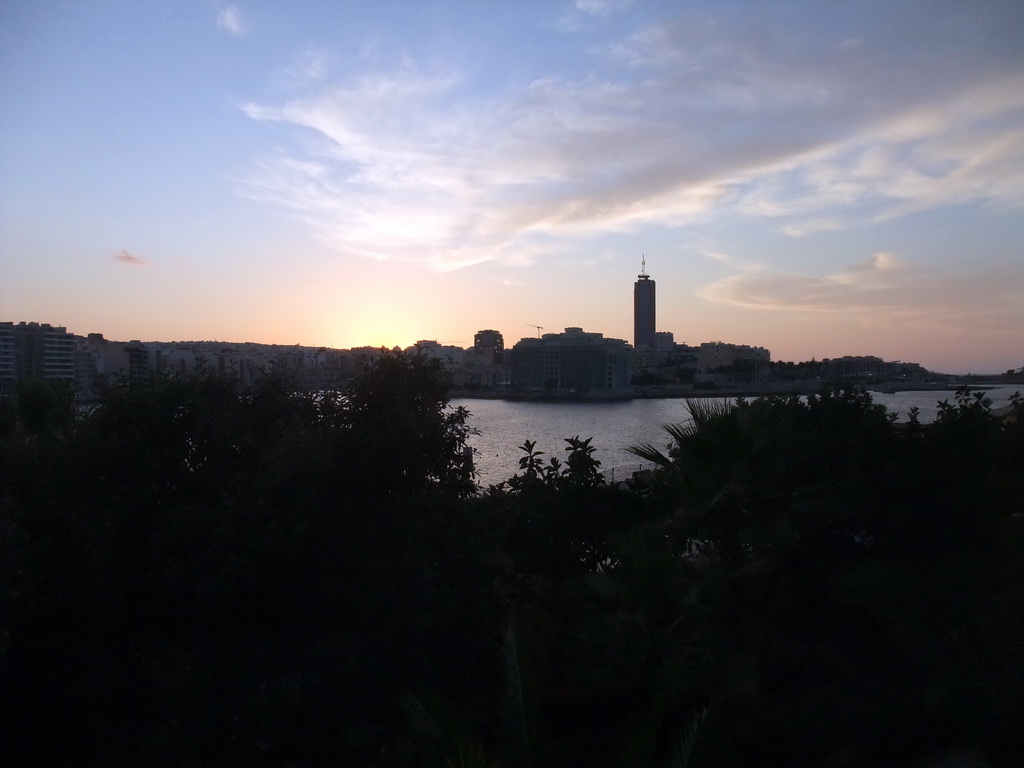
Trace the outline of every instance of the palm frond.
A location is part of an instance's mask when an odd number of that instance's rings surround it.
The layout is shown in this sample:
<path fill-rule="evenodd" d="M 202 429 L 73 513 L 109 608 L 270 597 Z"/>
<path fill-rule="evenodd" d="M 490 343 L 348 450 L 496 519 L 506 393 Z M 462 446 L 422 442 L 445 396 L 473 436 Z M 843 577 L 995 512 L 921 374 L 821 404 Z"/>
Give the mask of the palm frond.
<path fill-rule="evenodd" d="M 626 451 L 644 460 L 663 468 L 668 467 L 672 464 L 672 459 L 660 450 L 649 443 L 643 443 L 636 445 L 627 447 Z"/>
<path fill-rule="evenodd" d="M 675 745 L 665 764 L 665 768 L 688 768 L 692 751 L 701 727 L 706 718 L 706 708 L 700 708 L 695 714 L 686 728 L 682 733 L 680 739 Z"/>
<path fill-rule="evenodd" d="M 401 707 L 407 718 L 412 730 L 422 738 L 422 749 L 430 764 L 439 768 L 501 768 L 500 764 L 493 758 L 474 735 L 463 717 L 458 714 L 450 704 L 433 695 L 423 699 L 408 691 L 401 698 Z"/>
<path fill-rule="evenodd" d="M 401 699 L 401 706 L 412 728 L 431 742 L 442 743 L 444 739 L 444 734 L 438 720 L 424 701 L 408 690 Z"/>
<path fill-rule="evenodd" d="M 733 401 L 719 398 L 688 398 L 683 402 L 690 418 L 681 422 L 665 424 L 662 427 L 676 446 L 680 446 L 699 433 L 707 429 L 710 424 L 734 411 Z M 664 468 L 670 466 L 673 462 L 671 457 L 649 443 L 642 443 L 625 449 L 630 453 Z"/>
<path fill-rule="evenodd" d="M 503 633 L 501 652 L 501 657 L 505 681 L 502 712 L 502 727 L 501 750 L 504 764 L 510 768 L 529 768 L 529 745 L 523 689 L 522 673 L 514 629 L 510 621 Z"/>
<path fill-rule="evenodd" d="M 691 418 L 694 431 L 699 431 L 713 421 L 727 415 L 733 411 L 734 407 L 731 400 L 722 398 L 686 398 L 685 406 Z"/>
<path fill-rule="evenodd" d="M 670 424 L 664 424 L 663 428 L 675 442 L 677 445 L 681 444 L 691 437 L 697 434 L 697 428 L 693 420 Z"/>
<path fill-rule="evenodd" d="M 472 745 L 467 747 L 460 747 L 453 756 L 445 758 L 445 768 L 501 768 L 500 764 L 487 754 L 485 750 L 477 745 Z"/>

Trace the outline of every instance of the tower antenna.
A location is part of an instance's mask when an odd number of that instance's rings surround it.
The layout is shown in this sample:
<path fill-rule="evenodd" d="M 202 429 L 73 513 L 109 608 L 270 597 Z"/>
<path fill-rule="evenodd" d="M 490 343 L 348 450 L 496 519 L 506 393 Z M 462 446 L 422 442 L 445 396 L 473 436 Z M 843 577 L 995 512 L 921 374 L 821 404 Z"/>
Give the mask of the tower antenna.
<path fill-rule="evenodd" d="M 647 278 L 646 267 L 645 255 L 642 255 L 642 266 L 641 273 L 637 276 L 643 278 Z"/>

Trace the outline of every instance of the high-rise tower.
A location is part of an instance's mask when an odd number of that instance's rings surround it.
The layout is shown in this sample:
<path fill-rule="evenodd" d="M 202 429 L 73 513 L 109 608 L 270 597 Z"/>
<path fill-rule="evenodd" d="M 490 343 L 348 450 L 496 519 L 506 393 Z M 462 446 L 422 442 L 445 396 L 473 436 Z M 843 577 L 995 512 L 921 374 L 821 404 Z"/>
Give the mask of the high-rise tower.
<path fill-rule="evenodd" d="M 642 347 L 653 349 L 655 345 L 656 322 L 655 303 L 655 283 L 646 273 L 645 257 L 642 261 L 642 268 L 637 280 L 634 285 L 634 347 L 638 349 Z"/>

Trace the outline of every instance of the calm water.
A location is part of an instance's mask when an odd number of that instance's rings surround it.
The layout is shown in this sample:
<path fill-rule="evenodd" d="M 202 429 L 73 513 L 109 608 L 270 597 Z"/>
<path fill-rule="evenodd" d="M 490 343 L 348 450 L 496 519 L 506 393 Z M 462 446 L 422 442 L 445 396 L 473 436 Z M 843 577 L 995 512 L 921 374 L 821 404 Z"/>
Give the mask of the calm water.
<path fill-rule="evenodd" d="M 469 424 L 478 432 L 469 439 L 474 451 L 480 484 L 485 485 L 500 482 L 517 473 L 519 457 L 524 454 L 519 448 L 525 440 L 533 440 L 546 456 L 566 457 L 564 437 L 591 437 L 606 475 L 614 468 L 616 476 L 625 476 L 640 466 L 640 461 L 626 450 L 630 446 L 648 442 L 660 448 L 667 446 L 668 439 L 662 428 L 665 424 L 683 422 L 687 417 L 683 399 L 643 399 L 607 403 L 551 403 L 461 399 L 452 404 L 465 406 L 471 413 Z M 872 395 L 875 401 L 898 413 L 903 421 L 910 408 L 916 406 L 920 409 L 922 421 L 935 420 L 940 400 L 954 400 L 955 388 L 947 391 L 907 392 Z M 1012 386 L 989 389 L 986 393 L 996 408 L 1006 405 L 1011 394 L 1021 388 Z"/>

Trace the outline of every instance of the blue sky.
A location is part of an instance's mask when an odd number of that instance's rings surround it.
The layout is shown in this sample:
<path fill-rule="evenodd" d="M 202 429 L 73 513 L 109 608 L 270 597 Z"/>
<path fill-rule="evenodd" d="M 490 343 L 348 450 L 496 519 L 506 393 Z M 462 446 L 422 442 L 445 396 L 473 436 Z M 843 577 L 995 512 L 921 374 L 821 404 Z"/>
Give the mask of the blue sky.
<path fill-rule="evenodd" d="M 1024 4 L 1017 2 L 655 2 L 603 0 L 568 2 L 322 3 L 8 0 L 0 9 L 0 319 L 49 322 L 118 339 L 255 341 L 336 346 L 403 345 L 425 338 L 467 346 L 480 328 L 497 328 L 510 344 L 522 336 L 574 326 L 632 340 L 631 290 L 643 255 L 658 286 L 658 327 L 689 343 L 718 340 L 765 346 L 784 361 L 870 353 L 950 372 L 1001 371 L 1024 363 Z"/>

